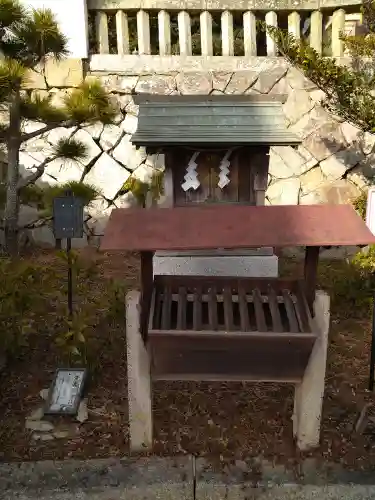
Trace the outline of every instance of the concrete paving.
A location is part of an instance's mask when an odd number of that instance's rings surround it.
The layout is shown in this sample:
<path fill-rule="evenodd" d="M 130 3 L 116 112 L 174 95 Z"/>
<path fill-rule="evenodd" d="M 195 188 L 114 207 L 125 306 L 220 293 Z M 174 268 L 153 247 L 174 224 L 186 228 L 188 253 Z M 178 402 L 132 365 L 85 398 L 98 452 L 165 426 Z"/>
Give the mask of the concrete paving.
<path fill-rule="evenodd" d="M 210 463 L 203 459 L 194 460 L 190 457 L 172 458 L 137 458 L 102 460 L 24 463 L 18 464 L 0 464 L 0 500 L 256 500 L 375 500 L 375 471 L 347 471 L 333 464 L 321 466 L 311 459 L 307 460 L 296 470 L 287 469 L 282 466 L 275 466 L 264 460 L 252 461 L 236 461 L 235 465 L 226 466 L 217 471 Z"/>

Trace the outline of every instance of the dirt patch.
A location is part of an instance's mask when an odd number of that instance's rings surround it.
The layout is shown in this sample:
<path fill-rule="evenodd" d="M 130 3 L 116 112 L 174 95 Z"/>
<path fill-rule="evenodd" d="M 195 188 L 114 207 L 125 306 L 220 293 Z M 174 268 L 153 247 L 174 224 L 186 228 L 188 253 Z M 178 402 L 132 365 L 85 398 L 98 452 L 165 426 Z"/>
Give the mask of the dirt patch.
<path fill-rule="evenodd" d="M 41 328 L 30 337 L 29 345 L 8 367 L 0 381 L 0 456 L 2 461 L 42 460 L 120 456 L 128 454 L 128 433 L 126 352 L 124 318 L 111 314 L 110 305 L 104 299 L 103 306 L 97 310 L 97 320 L 90 339 L 91 346 L 96 357 L 96 368 L 88 389 L 89 419 L 79 426 L 79 434 L 74 438 L 51 441 L 44 443 L 31 441 L 29 431 L 25 430 L 25 419 L 41 402 L 39 391 L 51 383 L 55 369 L 59 363 L 59 351 L 54 342 L 54 336 L 58 325 L 54 324 L 54 305 L 46 304 L 46 316 L 40 319 Z M 300 458 L 296 453 L 292 437 L 292 425 L 293 387 L 274 384 L 166 382 L 156 382 L 154 386 L 154 453 L 164 455 L 187 453 L 212 456 L 221 461 L 259 456 L 293 464 Z M 373 400 L 373 396 L 367 392 L 371 321 L 369 316 L 353 320 L 339 313 L 346 305 L 342 304 L 332 311 L 332 318 L 322 430 L 322 446 L 311 455 L 323 460 L 336 461 L 358 469 L 375 466 L 375 436 L 371 433 L 358 434 L 352 433 L 356 418 L 364 402 Z M 94 251 L 83 251 L 80 256 L 88 265 L 95 268 L 95 273 L 77 293 L 74 307 L 85 307 L 86 303 L 98 295 L 104 297 L 110 293 L 113 278 L 119 280 L 126 288 L 138 286 L 138 258 L 131 254 L 101 255 Z M 53 253 L 46 252 L 28 257 L 54 270 L 55 281 L 52 285 L 60 302 L 64 300 L 64 289 L 61 284 L 66 278 L 65 263 Z M 283 274 L 295 273 L 301 267 L 300 263 L 285 261 L 282 266 Z M 323 284 L 328 290 L 338 262 L 334 262 L 324 275 Z"/>

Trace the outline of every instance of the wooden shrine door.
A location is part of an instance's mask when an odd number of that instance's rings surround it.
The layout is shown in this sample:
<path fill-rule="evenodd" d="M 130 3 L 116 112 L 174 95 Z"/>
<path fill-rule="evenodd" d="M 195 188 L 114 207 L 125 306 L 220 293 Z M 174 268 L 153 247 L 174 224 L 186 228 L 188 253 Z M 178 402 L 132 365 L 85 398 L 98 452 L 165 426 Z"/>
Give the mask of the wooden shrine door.
<path fill-rule="evenodd" d="M 200 203 L 239 203 L 255 205 L 264 205 L 264 196 L 267 185 L 268 167 L 268 148 L 247 148 L 229 150 L 215 151 L 203 150 L 197 151 L 181 148 L 175 148 L 166 155 L 166 168 L 172 172 L 173 180 L 173 188 L 174 206 L 183 206 Z"/>

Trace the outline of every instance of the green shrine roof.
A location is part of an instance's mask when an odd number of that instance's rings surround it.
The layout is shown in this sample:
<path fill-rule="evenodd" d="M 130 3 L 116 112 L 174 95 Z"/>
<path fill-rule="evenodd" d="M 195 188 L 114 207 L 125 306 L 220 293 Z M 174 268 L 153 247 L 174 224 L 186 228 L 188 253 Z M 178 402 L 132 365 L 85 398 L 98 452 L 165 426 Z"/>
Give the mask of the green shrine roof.
<path fill-rule="evenodd" d="M 284 114 L 282 108 L 282 96 L 227 96 L 223 95 L 207 96 L 163 96 L 142 94 L 134 97 L 135 103 L 139 105 L 138 127 L 130 142 L 137 146 L 180 145 L 202 145 L 206 144 L 225 145 L 297 145 L 302 142 L 298 137 L 287 129 Z"/>

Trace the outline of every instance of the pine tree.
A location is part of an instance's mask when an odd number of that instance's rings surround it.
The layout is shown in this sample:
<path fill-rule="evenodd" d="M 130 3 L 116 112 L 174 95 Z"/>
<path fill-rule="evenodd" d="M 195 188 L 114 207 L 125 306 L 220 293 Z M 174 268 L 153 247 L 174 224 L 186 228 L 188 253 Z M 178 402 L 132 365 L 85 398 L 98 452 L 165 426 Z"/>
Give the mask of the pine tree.
<path fill-rule="evenodd" d="M 47 9 L 27 10 L 16 0 L 0 0 L 0 103 L 9 113 L 9 123 L 0 128 L 0 142 L 4 144 L 8 157 L 6 195 L 3 219 L 3 229 L 5 233 L 5 249 L 7 253 L 14 255 L 18 252 L 18 220 L 21 191 L 31 185 L 42 176 L 47 163 L 57 158 L 74 160 L 83 159 L 87 155 L 86 147 L 83 143 L 72 138 L 60 140 L 49 157 L 31 174 L 24 179 L 20 177 L 19 162 L 19 152 L 22 143 L 57 127 L 71 127 L 84 122 L 100 121 L 104 123 L 111 123 L 115 113 L 109 97 L 98 81 L 91 80 L 82 82 L 80 86 L 67 95 L 61 107 L 53 106 L 49 96 L 43 97 L 35 93 L 28 93 L 24 89 L 30 70 L 39 71 L 45 76 L 45 66 L 48 59 L 52 58 L 58 61 L 67 55 L 67 39 L 61 31 L 51 10 Z M 26 120 L 38 121 L 46 125 L 36 132 L 24 133 L 22 124 Z"/>
<path fill-rule="evenodd" d="M 317 87 L 325 92 L 327 98 L 321 103 L 327 108 L 347 121 L 355 125 L 364 132 L 375 132 L 375 66 L 374 62 L 375 46 L 375 3 L 371 0 L 365 2 L 362 7 L 364 22 L 360 29 L 361 33 L 354 36 L 346 36 L 341 33 L 341 39 L 351 58 L 351 65 L 345 65 L 330 57 L 324 57 L 308 45 L 306 40 L 298 40 L 291 34 L 286 31 L 270 26 L 264 27 L 276 43 L 280 53 L 294 66 L 302 71 Z"/>

